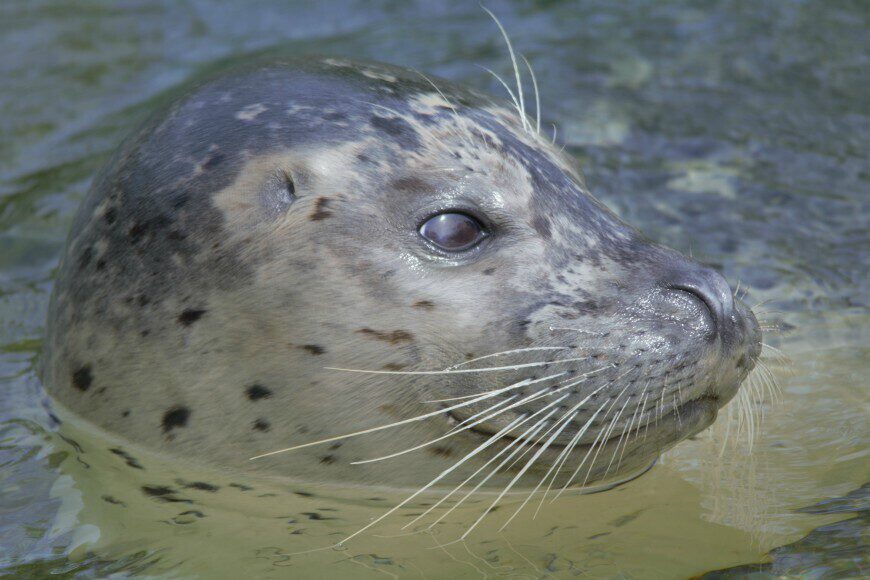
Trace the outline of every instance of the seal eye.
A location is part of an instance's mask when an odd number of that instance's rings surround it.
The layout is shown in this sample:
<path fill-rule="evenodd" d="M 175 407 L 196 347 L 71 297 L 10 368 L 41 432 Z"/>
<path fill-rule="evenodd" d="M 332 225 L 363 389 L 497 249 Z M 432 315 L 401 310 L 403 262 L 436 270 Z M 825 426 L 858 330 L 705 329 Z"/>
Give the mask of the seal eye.
<path fill-rule="evenodd" d="M 448 212 L 432 216 L 420 226 L 419 232 L 421 236 L 442 250 L 453 252 L 457 252 L 469 249 L 478 244 L 486 235 L 480 222 L 464 213 Z"/>

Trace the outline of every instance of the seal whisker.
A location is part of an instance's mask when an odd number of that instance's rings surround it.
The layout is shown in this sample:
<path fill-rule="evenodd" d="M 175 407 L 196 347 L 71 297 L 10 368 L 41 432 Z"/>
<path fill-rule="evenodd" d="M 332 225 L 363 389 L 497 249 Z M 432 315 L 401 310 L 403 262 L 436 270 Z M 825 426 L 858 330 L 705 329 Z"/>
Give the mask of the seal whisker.
<path fill-rule="evenodd" d="M 569 420 L 564 422 L 561 427 L 554 431 L 546 442 L 541 446 L 537 450 L 534 454 L 500 493 L 492 503 L 465 532 L 460 539 L 465 539 L 494 508 L 498 503 L 513 487 L 517 482 L 549 447 L 553 442 L 570 423 L 573 416 Z"/>
<path fill-rule="evenodd" d="M 478 419 L 463 426 L 463 424 L 452 429 L 446 434 L 424 443 L 395 453 L 371 459 L 354 461 L 350 463 L 353 465 L 370 463 L 392 458 L 417 450 L 446 439 L 483 423 L 509 410 L 538 398 L 548 390 L 542 390 L 526 397 L 505 408 L 496 411 L 487 416 Z M 509 399 L 498 403 L 474 415 L 470 418 L 462 422 L 465 423 L 492 411 L 495 408 L 516 397 L 516 394 Z M 556 401 L 557 402 L 569 396 L 565 395 Z"/>
<path fill-rule="evenodd" d="M 401 502 L 383 514 L 355 532 L 337 543 L 335 546 L 340 546 L 382 521 L 406 505 L 416 497 L 431 487 L 457 469 L 462 465 L 495 443 L 502 438 L 515 427 L 523 422 L 525 418 L 520 416 L 510 423 L 454 464 L 446 469 L 415 492 L 407 497 Z"/>
<path fill-rule="evenodd" d="M 649 393 L 647 392 L 644 396 L 641 405 L 642 409 L 641 414 L 641 417 L 645 411 L 646 404 Z M 648 433 L 650 421 L 650 416 L 645 423 L 644 432 L 644 440 L 646 440 Z"/>
<path fill-rule="evenodd" d="M 524 130 L 529 131 L 528 123 L 525 112 L 524 99 L 521 75 L 517 60 L 516 55 L 511 42 L 509 36 L 499 20 L 492 11 L 481 5 L 481 7 L 494 21 L 498 27 L 504 39 L 508 49 L 512 64 L 515 77 L 516 87 L 518 99 L 518 111 Z"/>
<path fill-rule="evenodd" d="M 635 421 L 638 416 L 638 412 L 642 410 L 645 399 L 647 389 L 651 381 L 647 381 L 639 397 L 639 404 L 637 405 L 629 423 L 627 429 L 629 436 L 625 439 L 625 443 L 619 456 L 619 460 L 617 462 L 617 471 L 618 471 L 625 451 L 628 445 L 631 435 L 632 427 Z M 636 438 L 639 433 L 639 427 L 637 434 L 636 432 Z M 619 449 L 619 443 L 616 448 Z"/>
<path fill-rule="evenodd" d="M 553 503 L 565 492 L 591 455 L 598 445 L 599 441 L 603 441 L 604 429 L 601 429 L 598 433 L 583 458 L 575 469 L 571 476 L 567 479 L 565 483 L 556 495 L 550 502 Z M 607 401 L 604 401 L 596 411 L 595 414 L 596 415 L 607 406 Z"/>
<path fill-rule="evenodd" d="M 792 364 L 792 359 L 783 351 L 765 342 L 761 342 L 762 350 L 766 349 L 772 352 L 772 355 L 768 354 L 767 356 L 779 363 L 788 364 Z"/>
<path fill-rule="evenodd" d="M 494 353 L 478 357 L 447 367 L 445 370 L 451 370 L 477 362 L 485 359 L 519 353 L 549 350 L 568 350 L 568 347 L 528 347 L 526 348 L 513 349 Z"/>
<path fill-rule="evenodd" d="M 520 400 L 507 407 L 498 410 L 483 419 L 477 423 L 475 425 L 491 419 L 507 411 L 527 403 L 530 403 L 547 396 L 553 395 L 565 389 L 563 388 L 554 390 L 549 388 L 546 388 L 526 396 Z M 560 401 L 569 396 L 568 393 L 556 400 Z M 484 412 L 488 412 L 493 408 L 491 408 Z M 456 429 L 454 426 L 454 432 Z"/>
<path fill-rule="evenodd" d="M 678 403 L 677 395 L 675 393 L 673 396 L 673 408 L 676 415 L 677 422 L 680 428 L 682 424 L 680 411 Z"/>
<path fill-rule="evenodd" d="M 434 403 L 456 401 L 482 397 L 485 395 L 493 396 L 503 392 L 501 388 L 493 390 L 486 391 L 470 395 L 460 396 L 448 398 L 422 401 L 424 403 Z M 530 381 L 522 386 L 526 386 L 543 382 L 566 375 L 568 372 L 563 372 L 533 380 L 531 379 L 525 379 Z"/>
<path fill-rule="evenodd" d="M 277 454 L 296 450 L 308 447 L 327 443 L 375 432 L 418 421 L 445 413 L 455 409 L 467 406 L 509 390 L 524 387 L 533 382 L 527 378 L 518 382 L 481 396 L 477 398 L 442 409 L 437 410 L 400 421 L 347 434 L 327 438 L 258 455 L 249 459 L 253 460 Z M 560 373 L 555 375 L 551 375 L 544 378 L 549 379 L 566 374 L 567 373 Z M 540 378 L 538 381 L 545 380 Z"/>
<path fill-rule="evenodd" d="M 586 423 L 578 432 L 570 442 L 562 451 L 554 463 L 554 465 L 560 462 L 564 463 L 567 459 L 572 449 L 576 446 L 580 439 L 592 423 L 592 422 L 604 406 L 603 404 L 598 409 Z M 567 415 L 579 410 L 593 397 L 600 391 L 612 383 L 612 382 L 602 385 L 584 397 L 580 402 L 576 404 L 564 414 Z M 558 470 L 552 479 L 555 481 L 555 477 L 558 473 Z M 548 473 L 541 482 L 542 483 L 547 477 Z M 552 486 L 553 482 L 552 480 L 549 485 Z M 573 383 L 571 386 L 577 383 Z"/>
<path fill-rule="evenodd" d="M 536 134 L 540 134 L 540 124 L 541 114 L 539 90 L 536 76 L 532 67 L 527 58 L 523 54 L 521 56 L 529 71 L 532 80 L 535 98 L 536 112 L 536 125 L 535 130 Z"/>
<path fill-rule="evenodd" d="M 513 447 L 518 445 L 518 447 L 472 489 L 468 492 L 437 519 L 426 528 L 431 529 L 451 513 L 484 484 L 529 443 L 534 436 L 542 429 L 550 416 L 558 410 L 554 408 L 545 416 L 512 441 L 472 474 L 424 512 L 401 529 L 410 526 L 430 513 L 455 493 L 471 481 L 485 469 Z M 549 405 L 532 414 L 528 415 L 524 422 L 528 421 L 550 408 Z"/>
<path fill-rule="evenodd" d="M 601 405 L 576 433 L 553 464 L 557 467 L 554 472 L 552 468 L 553 473 L 549 483 L 533 516 L 534 520 L 540 511 L 551 489 L 568 458 L 581 439 L 605 405 Z M 547 475 L 543 477 L 546 479 Z"/>
<path fill-rule="evenodd" d="M 517 438 L 515 442 L 519 444 L 517 448 L 498 465 L 494 468 L 460 499 L 443 514 L 430 525 L 428 529 L 431 529 L 450 514 L 454 510 L 483 486 L 490 479 L 500 471 L 506 471 L 510 469 L 530 451 L 534 447 L 533 438 L 539 435 L 539 433 L 547 423 L 552 415 L 558 410 L 554 408 L 544 417 L 537 422 L 527 431 Z M 542 433 L 541 438 L 552 430 L 552 426 Z M 546 410 L 546 408 L 539 410 L 539 412 Z M 513 459 L 509 466 L 508 464 Z"/>
<path fill-rule="evenodd" d="M 325 370 L 360 373 L 387 375 L 402 375 L 406 376 L 423 375 L 434 375 L 461 374 L 504 371 L 547 366 L 564 363 L 583 361 L 589 360 L 587 356 L 570 358 L 513 365 L 473 369 L 464 369 L 433 371 L 399 371 L 377 370 L 358 369 L 335 367 L 324 367 Z M 609 367 L 602 367 L 600 370 Z"/>
<path fill-rule="evenodd" d="M 600 446 L 593 457 L 591 462 L 583 485 L 585 485 L 595 461 L 609 435 L 610 429 L 601 429 L 592 444 L 575 470 L 567 480 L 565 484 L 553 500 L 554 502 L 565 491 L 577 475 L 589 457 L 599 444 L 600 441 Z M 603 417 L 604 421 L 623 395 L 630 385 L 626 385 L 610 403 L 608 408 Z M 631 371 L 627 371 L 609 383 L 612 384 L 616 382 Z M 599 409 L 603 408 L 608 405 L 607 401 L 602 403 Z"/>
<path fill-rule="evenodd" d="M 499 529 L 499 531 L 503 531 L 523 509 L 528 503 L 553 471 L 559 463 L 558 459 L 564 455 L 568 448 L 566 446 L 539 482 L 522 503 Z M 552 443 L 553 439 L 561 433 L 572 421 L 578 415 L 579 411 L 575 411 L 569 415 L 566 413 L 567 418 L 562 426 L 557 432 L 553 434 L 545 447 Z M 533 457 L 530 463 L 536 459 Z"/>
<path fill-rule="evenodd" d="M 560 419 L 553 422 L 546 430 L 539 434 L 537 434 L 537 439 L 533 441 L 530 440 L 530 444 L 529 449 L 524 452 L 510 463 L 503 471 L 510 471 L 514 469 L 516 465 L 520 462 L 531 449 L 539 447 L 544 439 L 546 437 L 557 427 L 562 419 L 564 419 L 564 414 Z"/>
<path fill-rule="evenodd" d="M 513 91 L 505 81 L 497 74 L 492 70 L 487 67 L 481 65 L 477 65 L 478 67 L 492 75 L 502 86 L 507 92 L 514 104 L 518 116 L 522 123 L 523 115 L 524 115 L 518 100 Z M 525 129 L 525 124 L 522 125 Z"/>
<path fill-rule="evenodd" d="M 759 360 L 757 368 L 750 376 L 757 374 L 764 382 L 774 402 L 779 402 L 782 394 L 782 388 L 779 384 L 773 372 L 763 361 Z"/>
<path fill-rule="evenodd" d="M 350 462 L 351 465 L 366 464 L 393 458 L 399 456 L 421 449 L 438 442 L 442 441 L 462 432 L 470 429 L 511 408 L 509 407 L 491 415 L 481 418 L 483 419 L 474 420 L 500 406 L 516 398 L 516 394 L 507 399 L 500 401 L 486 409 L 477 413 L 449 431 L 445 434 L 421 444 L 387 455 L 374 458 Z"/>
<path fill-rule="evenodd" d="M 602 333 L 591 331 L 584 329 L 575 328 L 569 327 L 552 327 L 552 326 L 548 328 L 551 332 L 559 330 L 566 331 L 571 331 L 583 333 L 588 334 L 595 336 L 602 336 Z"/>
<path fill-rule="evenodd" d="M 478 412 L 465 419 L 448 431 L 449 434 L 468 428 L 466 426 L 482 415 L 484 415 L 493 411 L 499 407 L 513 401 L 519 394 L 514 394 L 507 398 L 495 403 L 486 409 Z"/>
<path fill-rule="evenodd" d="M 627 431 L 628 424 L 625 425 L 617 443 L 604 475 L 606 477 L 609 472 L 624 437 Z M 609 431 L 613 429 L 627 407 L 631 399 L 632 398 L 628 397 L 612 422 L 612 426 Z"/>
<path fill-rule="evenodd" d="M 599 454 L 603 449 L 609 439 L 618 419 L 618 415 L 615 415 L 609 422 L 607 427 L 603 431 L 603 436 L 600 441 L 597 449 L 587 469 L 587 472 L 582 485 L 585 486 L 591 474 L 591 470 L 595 463 Z"/>
<path fill-rule="evenodd" d="M 543 426 L 546 421 L 542 420 L 530 427 L 522 434 L 514 439 L 485 463 L 426 510 L 401 528 L 404 530 L 429 514 L 436 509 L 453 495 L 471 481 L 485 469 L 514 447 L 521 443 L 519 448 L 509 455 L 508 459 L 518 452 L 526 442 L 526 437 L 535 435 Z M 427 526 L 426 530 L 430 530 L 441 521 L 462 503 L 465 498 L 462 498 L 451 506 L 448 510 L 437 519 Z M 527 420 L 532 418 L 530 415 Z"/>

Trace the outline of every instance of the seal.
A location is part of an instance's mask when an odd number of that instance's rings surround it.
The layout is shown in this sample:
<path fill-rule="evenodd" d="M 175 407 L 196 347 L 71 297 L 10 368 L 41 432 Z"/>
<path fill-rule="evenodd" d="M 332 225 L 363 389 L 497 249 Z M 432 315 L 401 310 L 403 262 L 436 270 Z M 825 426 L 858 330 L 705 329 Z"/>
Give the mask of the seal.
<path fill-rule="evenodd" d="M 104 429 L 174 457 L 238 470 L 266 472 L 302 480 L 419 488 L 437 487 L 465 479 L 478 487 L 568 486 L 618 480 L 646 468 L 662 451 L 708 426 L 749 373 L 760 353 L 760 330 L 754 316 L 717 272 L 647 239 L 591 196 L 573 162 L 539 132 L 540 121 L 525 114 L 520 87 L 508 103 L 418 72 L 382 64 L 313 57 L 255 62 L 205 79 L 156 114 L 124 143 L 102 172 L 79 209 L 57 274 L 49 315 L 42 379 L 55 401 Z"/>

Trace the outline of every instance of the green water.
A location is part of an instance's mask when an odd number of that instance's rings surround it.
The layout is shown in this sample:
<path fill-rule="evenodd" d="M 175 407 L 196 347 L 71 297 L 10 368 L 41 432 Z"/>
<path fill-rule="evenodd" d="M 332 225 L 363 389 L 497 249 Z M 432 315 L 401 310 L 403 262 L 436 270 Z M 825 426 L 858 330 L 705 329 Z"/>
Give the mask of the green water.
<path fill-rule="evenodd" d="M 59 435 L 51 427 L 35 371 L 53 273 L 75 207 L 116 144 L 164 95 L 207 67 L 255 52 L 336 54 L 406 65 L 497 93 L 501 90 L 476 64 L 508 74 L 510 65 L 496 29 L 475 2 L 126 2 L 5 0 L 0 6 L 0 400 L 0 573 L 13 577 L 137 575 L 196 576 L 439 577 L 683 577 L 705 573 L 849 577 L 866 575 L 870 421 L 868 322 L 870 238 L 870 65 L 870 2 L 488 2 L 537 71 L 545 121 L 582 165 L 593 193 L 652 237 L 714 265 L 748 292 L 748 304 L 764 303 L 760 318 L 782 330 L 764 338 L 791 361 L 767 360 L 783 389 L 780 402 L 760 404 L 766 418 L 751 447 L 728 412 L 711 430 L 673 450 L 647 475 L 610 493 L 568 497 L 498 534 L 498 525 L 486 526 L 467 543 L 445 546 L 477 513 L 470 507 L 436 535 L 399 536 L 403 515 L 344 549 L 295 554 L 334 543 L 336 534 L 360 528 L 399 495 L 384 490 L 301 488 L 270 480 L 243 485 L 228 475 L 201 472 L 137 451 L 140 471 L 106 449 L 124 444 L 69 420 Z M 141 494 L 141 487 L 171 481 L 186 504 Z M 204 477 L 222 488 L 219 494 L 182 485 Z"/>

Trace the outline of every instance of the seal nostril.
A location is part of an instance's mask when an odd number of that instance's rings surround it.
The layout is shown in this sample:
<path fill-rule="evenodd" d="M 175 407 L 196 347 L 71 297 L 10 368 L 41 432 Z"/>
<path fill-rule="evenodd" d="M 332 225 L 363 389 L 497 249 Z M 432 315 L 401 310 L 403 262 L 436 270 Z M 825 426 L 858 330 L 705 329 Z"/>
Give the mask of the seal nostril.
<path fill-rule="evenodd" d="M 692 294 L 704 304 L 709 312 L 716 328 L 720 334 L 727 331 L 733 324 L 735 316 L 735 307 L 733 295 L 730 287 L 721 275 L 711 269 L 703 269 L 684 273 L 676 280 L 668 284 L 668 288 Z"/>

